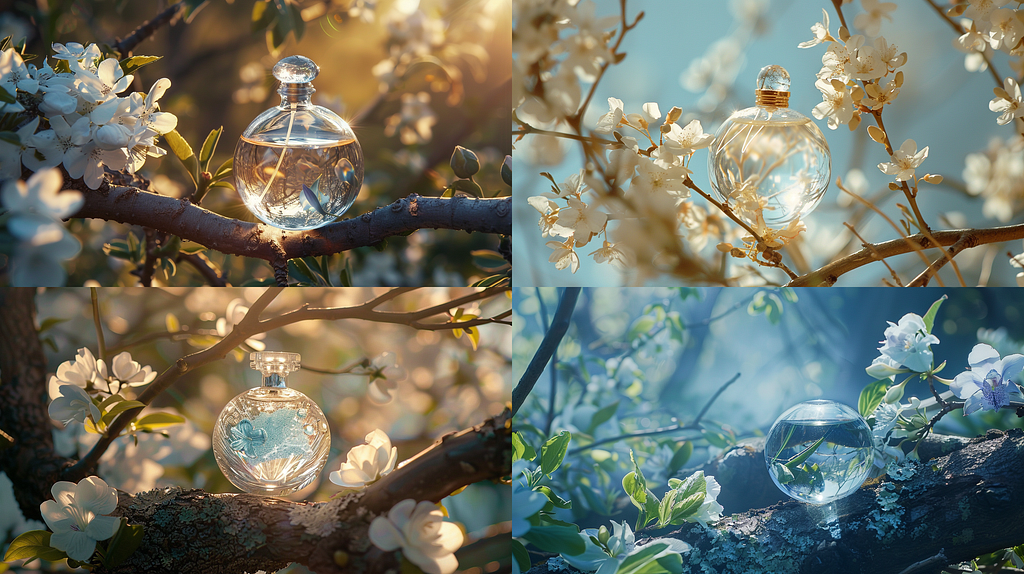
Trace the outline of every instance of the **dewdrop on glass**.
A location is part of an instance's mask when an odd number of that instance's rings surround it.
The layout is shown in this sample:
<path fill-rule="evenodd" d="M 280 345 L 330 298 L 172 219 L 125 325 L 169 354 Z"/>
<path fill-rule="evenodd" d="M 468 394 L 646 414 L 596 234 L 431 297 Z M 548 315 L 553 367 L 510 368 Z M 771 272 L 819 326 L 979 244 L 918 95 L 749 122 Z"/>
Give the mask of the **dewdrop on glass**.
<path fill-rule="evenodd" d="M 217 419 L 213 434 L 213 449 L 217 463 L 224 475 L 238 488 L 249 493 L 274 496 L 288 495 L 310 484 L 317 476 L 325 464 L 330 448 L 330 432 L 326 417 L 316 403 L 300 392 L 286 387 L 285 376 L 300 368 L 300 354 L 285 352 L 259 352 L 250 354 L 250 367 L 262 373 L 262 385 L 245 391 L 229 401 Z"/>
<path fill-rule="evenodd" d="M 359 192 L 363 177 L 364 165 L 361 147 L 348 123 L 329 109 L 312 104 L 310 98 L 315 91 L 310 82 L 319 74 L 319 67 L 311 60 L 302 56 L 290 56 L 279 61 L 273 68 L 273 74 L 280 82 L 281 104 L 262 113 L 244 131 L 235 149 L 233 166 L 237 189 L 242 199 L 253 214 L 265 223 L 287 230 L 303 230 L 316 228 L 331 222 L 349 209 Z"/>
<path fill-rule="evenodd" d="M 810 119 L 788 107 L 790 76 L 782 66 L 765 66 L 757 77 L 756 105 L 733 113 L 720 127 L 709 150 L 708 163 L 712 187 L 723 200 L 727 200 L 739 217 L 756 227 L 761 221 L 769 227 L 781 229 L 796 219 L 805 217 L 816 207 L 826 191 L 830 178 L 830 151 L 821 131 Z"/>
<path fill-rule="evenodd" d="M 873 441 L 870 428 L 864 419 L 853 409 L 841 403 L 827 400 L 813 400 L 798 404 L 784 412 L 776 421 L 767 434 L 764 451 L 767 467 L 773 481 L 787 495 L 799 501 L 816 505 L 827 504 L 854 493 L 868 477 L 872 469 L 873 455 Z"/>

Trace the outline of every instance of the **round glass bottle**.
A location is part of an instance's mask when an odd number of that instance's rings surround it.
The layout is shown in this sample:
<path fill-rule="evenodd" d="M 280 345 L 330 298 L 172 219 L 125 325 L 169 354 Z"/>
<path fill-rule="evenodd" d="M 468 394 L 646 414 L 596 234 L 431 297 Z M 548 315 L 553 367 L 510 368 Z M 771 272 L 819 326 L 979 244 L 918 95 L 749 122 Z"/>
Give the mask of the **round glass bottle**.
<path fill-rule="evenodd" d="M 769 473 L 775 483 L 784 493 L 797 500 L 815 505 L 826 504 L 855 492 L 869 476 L 873 460 L 873 441 L 870 427 L 857 411 L 841 403 L 828 400 L 813 400 L 798 404 L 784 412 L 775 422 L 766 436 L 764 454 Z"/>
<path fill-rule="evenodd" d="M 830 151 L 821 131 L 808 117 L 787 107 L 789 98 L 790 77 L 782 66 L 765 66 L 758 75 L 755 106 L 735 112 L 720 127 L 709 150 L 708 163 L 710 180 L 713 188 L 722 199 L 727 201 L 739 217 L 756 228 L 760 223 L 779 230 L 798 218 L 803 218 L 815 208 L 825 193 L 830 179 Z"/>
<path fill-rule="evenodd" d="M 218 417 L 213 432 L 213 449 L 218 466 L 231 483 L 244 491 L 255 494 L 283 496 L 303 488 L 315 479 L 326 462 L 330 447 L 330 432 L 326 417 L 318 406 L 304 394 L 286 386 L 285 377 L 300 368 L 300 354 L 284 352 L 258 352 L 250 354 L 250 366 L 262 373 L 262 386 L 247 390 L 230 400 Z"/>
<path fill-rule="evenodd" d="M 233 167 L 238 192 L 250 211 L 263 222 L 287 230 L 313 229 L 335 220 L 351 206 L 359 192 L 363 180 L 364 165 L 361 147 L 348 123 L 329 109 L 312 104 L 310 98 L 315 91 L 310 82 L 319 74 L 319 67 L 311 60 L 302 56 L 290 56 L 279 61 L 273 68 L 273 74 L 280 82 L 281 104 L 262 113 L 244 131 L 236 146 Z"/>

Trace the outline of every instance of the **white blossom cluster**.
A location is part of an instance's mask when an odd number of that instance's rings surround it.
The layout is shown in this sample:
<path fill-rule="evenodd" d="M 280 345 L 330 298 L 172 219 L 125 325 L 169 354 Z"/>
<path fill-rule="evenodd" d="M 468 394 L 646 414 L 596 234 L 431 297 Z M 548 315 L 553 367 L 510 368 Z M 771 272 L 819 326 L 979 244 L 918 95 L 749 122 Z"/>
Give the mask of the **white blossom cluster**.
<path fill-rule="evenodd" d="M 1017 134 L 1007 139 L 993 138 L 986 151 L 968 154 L 965 159 L 965 167 L 962 174 L 969 194 L 982 196 L 985 200 L 982 210 L 984 216 L 1008 223 L 1024 206 L 1024 137 Z"/>
<path fill-rule="evenodd" d="M 90 189 L 98 189 L 106 170 L 126 170 L 133 173 L 145 163 L 147 156 L 159 157 L 167 153 L 156 145 L 156 137 L 174 129 L 178 121 L 173 114 L 160 111 L 158 101 L 171 85 L 166 77 L 156 81 L 146 95 L 136 92 L 124 97 L 118 95 L 128 89 L 135 76 L 123 72 L 117 58 L 104 58 L 97 45 L 65 44 L 54 43 L 55 70 L 45 59 L 42 67 L 26 64 L 12 47 L 0 53 L 0 88 L 16 100 L 0 109 L 4 113 L 24 113 L 28 118 L 17 132 L 18 144 L 0 140 L 0 179 L 17 179 L 21 174 L 22 165 L 33 171 L 63 165 L 71 177 L 83 179 Z"/>
<path fill-rule="evenodd" d="M 951 10 L 951 16 L 963 16 L 960 21 L 964 33 L 954 41 L 954 47 L 966 53 L 965 68 L 969 71 L 985 71 L 995 52 L 1000 51 L 1010 55 L 1010 66 L 1018 77 L 1024 73 L 1024 10 L 1019 3 L 1008 0 L 970 0 L 956 5 Z M 1016 118 L 1024 118 L 1024 106 L 1019 85 L 1014 77 L 1006 77 L 1002 88 L 996 88 L 996 96 L 989 104 L 990 110 L 1000 114 L 996 121 L 999 126 L 1012 122 Z M 1016 8 L 1010 8 L 1010 4 L 1016 4 Z"/>

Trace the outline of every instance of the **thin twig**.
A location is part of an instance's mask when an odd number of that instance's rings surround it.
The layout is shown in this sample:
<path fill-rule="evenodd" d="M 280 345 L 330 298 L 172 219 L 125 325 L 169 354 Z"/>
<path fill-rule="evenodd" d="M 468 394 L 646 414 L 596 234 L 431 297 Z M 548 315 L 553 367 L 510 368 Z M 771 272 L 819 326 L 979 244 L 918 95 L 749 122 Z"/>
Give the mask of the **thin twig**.
<path fill-rule="evenodd" d="M 929 281 L 947 262 L 951 262 L 954 257 L 969 246 L 970 235 L 964 235 L 958 241 L 948 248 L 943 250 L 943 255 L 924 270 L 913 280 L 907 285 L 913 287 L 922 286 L 927 286 Z"/>
<path fill-rule="evenodd" d="M 183 10 L 187 6 L 187 2 L 179 2 L 170 5 L 155 17 L 150 20 L 145 22 L 137 28 L 128 36 L 115 42 L 111 47 L 121 55 L 122 59 L 126 57 L 143 41 L 151 36 L 161 27 L 168 24 L 178 16 Z"/>
<path fill-rule="evenodd" d="M 91 300 L 94 324 L 97 338 L 98 356 L 99 360 L 106 360 L 106 347 L 103 332 L 102 324 L 99 313 L 98 292 L 97 287 L 91 287 Z"/>
<path fill-rule="evenodd" d="M 566 333 L 571 322 L 571 317 L 581 291 L 580 287 L 566 287 L 562 294 L 550 327 L 545 335 L 532 359 L 512 394 L 512 412 L 513 416 L 517 413 L 532 390 L 554 352 Z"/>
<path fill-rule="evenodd" d="M 309 366 L 304 364 L 300 367 L 303 371 L 307 371 L 319 374 L 328 375 L 349 374 L 354 369 L 361 366 L 365 366 L 369 364 L 369 359 L 365 357 L 352 363 L 345 367 L 337 369 L 329 369 Z"/>
<path fill-rule="evenodd" d="M 888 263 L 877 251 L 874 246 L 865 240 L 856 230 L 851 224 L 844 222 L 844 225 L 862 242 L 862 246 L 871 250 L 876 259 L 882 262 L 889 271 L 897 286 L 904 286 L 901 279 L 896 272 Z"/>
<path fill-rule="evenodd" d="M 605 444 L 636 438 L 638 438 L 688 430 L 700 430 L 699 424 L 703 417 L 712 405 L 726 389 L 740 378 L 740 373 L 736 373 L 732 378 L 719 388 L 705 404 L 694 420 L 684 425 L 680 424 L 669 427 L 664 427 L 647 431 L 642 431 L 599 440 L 584 446 L 573 449 L 567 452 L 566 456 L 577 454 Z"/>

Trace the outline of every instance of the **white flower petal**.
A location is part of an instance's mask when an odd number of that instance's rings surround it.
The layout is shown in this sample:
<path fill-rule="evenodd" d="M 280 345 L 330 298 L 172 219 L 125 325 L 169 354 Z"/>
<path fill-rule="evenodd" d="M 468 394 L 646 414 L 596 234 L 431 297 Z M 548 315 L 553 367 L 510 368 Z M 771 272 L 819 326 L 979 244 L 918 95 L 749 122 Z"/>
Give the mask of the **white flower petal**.
<path fill-rule="evenodd" d="M 404 541 L 400 532 L 391 521 L 383 517 L 377 517 L 372 522 L 369 529 L 369 537 L 372 543 L 379 548 L 386 551 L 391 551 L 396 550 L 402 547 Z"/>

